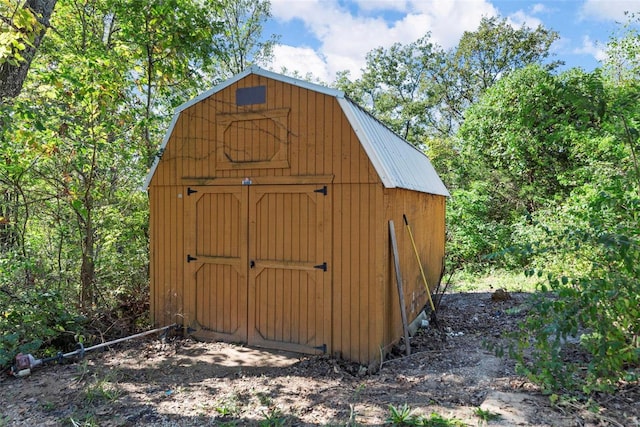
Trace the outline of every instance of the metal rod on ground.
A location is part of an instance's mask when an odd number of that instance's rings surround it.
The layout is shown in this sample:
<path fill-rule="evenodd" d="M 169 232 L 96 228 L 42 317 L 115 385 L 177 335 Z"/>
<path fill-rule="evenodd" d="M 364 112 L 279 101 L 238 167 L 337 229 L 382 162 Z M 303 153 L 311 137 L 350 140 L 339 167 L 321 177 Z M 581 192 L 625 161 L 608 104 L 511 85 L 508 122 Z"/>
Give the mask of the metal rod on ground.
<path fill-rule="evenodd" d="M 117 339 L 85 348 L 79 343 L 80 348 L 76 350 L 66 353 L 59 353 L 55 356 L 47 358 L 37 359 L 32 354 L 23 354 L 21 353 L 16 356 L 16 365 L 12 367 L 12 371 L 15 376 L 26 376 L 31 373 L 31 369 L 46 363 L 54 361 L 59 361 L 63 359 L 78 355 L 82 358 L 86 352 L 94 350 L 151 334 L 162 331 L 168 331 L 169 329 L 177 326 L 177 324 L 175 324 L 154 329 L 118 339 Z"/>
<path fill-rule="evenodd" d="M 84 352 L 94 350 L 122 342 L 141 337 L 172 328 L 178 325 L 174 323 L 174 324 L 167 326 L 143 332 L 126 337 L 95 345 L 84 349 Z M 81 349 L 70 352 L 63 355 L 63 357 L 70 357 L 83 351 Z"/>
<path fill-rule="evenodd" d="M 403 214 L 403 218 L 410 237 L 411 242 L 415 253 L 419 268 L 426 290 L 431 308 L 435 317 L 436 310 L 431 294 L 431 293 L 422 265 L 417 247 L 415 243 L 412 231 L 405 214 Z"/>
<path fill-rule="evenodd" d="M 393 255 L 396 274 L 396 278 L 399 296 L 401 315 L 403 326 L 406 351 L 407 356 L 411 354 L 411 351 L 409 337 L 409 328 L 407 320 L 404 296 L 401 273 L 400 274 L 399 256 L 397 244 L 394 224 L 393 220 L 389 220 L 389 226 L 390 238 L 392 246 Z"/>

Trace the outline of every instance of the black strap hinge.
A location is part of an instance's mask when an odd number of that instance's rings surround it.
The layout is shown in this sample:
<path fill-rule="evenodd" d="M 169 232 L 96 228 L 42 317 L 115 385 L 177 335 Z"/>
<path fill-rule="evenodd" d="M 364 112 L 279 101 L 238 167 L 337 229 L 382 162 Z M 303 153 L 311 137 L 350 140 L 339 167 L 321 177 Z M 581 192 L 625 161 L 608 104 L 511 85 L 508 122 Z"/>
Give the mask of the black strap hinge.
<path fill-rule="evenodd" d="M 187 262 L 190 263 L 192 261 L 196 261 L 197 259 L 196 257 L 192 257 L 189 253 L 186 258 Z"/>
<path fill-rule="evenodd" d="M 187 194 L 188 196 L 192 194 L 197 193 L 198 191 L 193 189 L 190 187 L 188 187 L 187 190 Z"/>
<path fill-rule="evenodd" d="M 323 263 L 318 265 L 314 265 L 315 270 L 316 269 L 320 269 L 326 272 L 328 267 L 327 266 L 327 262 L 325 262 Z"/>
<path fill-rule="evenodd" d="M 328 193 L 328 187 L 326 185 L 321 188 L 314 190 L 315 193 L 320 193 L 326 196 Z"/>
<path fill-rule="evenodd" d="M 323 345 L 312 347 L 315 349 L 323 352 L 323 354 L 326 354 L 327 352 L 327 345 L 325 344 L 321 344 Z"/>

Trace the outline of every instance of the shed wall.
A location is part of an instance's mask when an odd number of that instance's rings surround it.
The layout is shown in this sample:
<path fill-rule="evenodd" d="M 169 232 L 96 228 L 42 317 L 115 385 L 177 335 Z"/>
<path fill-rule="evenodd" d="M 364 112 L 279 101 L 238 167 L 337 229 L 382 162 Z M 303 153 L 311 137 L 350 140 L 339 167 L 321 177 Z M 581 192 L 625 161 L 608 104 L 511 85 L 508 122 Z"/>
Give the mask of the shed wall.
<path fill-rule="evenodd" d="M 402 332 L 388 233 L 388 219 L 394 219 L 400 247 L 401 265 L 409 316 L 413 318 L 427 301 L 415 259 L 402 218 L 403 212 L 409 218 L 431 285 L 438 279 L 444 251 L 444 197 L 398 189 L 384 189 L 373 167 L 335 98 L 293 85 L 255 75 L 250 75 L 186 109 L 177 118 L 160 162 L 149 184 L 150 211 L 151 313 L 156 324 L 187 323 L 194 319 L 197 302 L 189 268 L 185 260 L 188 248 L 193 247 L 191 225 L 184 223 L 194 216 L 186 200 L 189 187 L 201 186 L 238 186 L 248 177 L 253 186 L 271 185 L 320 184 L 327 186 L 330 200 L 330 255 L 328 273 L 331 283 L 330 313 L 331 327 L 329 349 L 345 358 L 367 364 L 379 362 L 381 348 L 386 348 L 401 336 Z M 242 153 L 251 148 L 242 145 L 248 134 L 252 138 L 261 138 L 268 152 L 257 152 L 258 162 L 228 162 L 220 153 L 220 139 Z M 237 107 L 235 97 L 236 89 L 253 87 L 266 85 L 266 103 Z M 251 127 L 260 121 L 261 134 Z"/>
<path fill-rule="evenodd" d="M 152 312 L 156 323 L 187 322 L 196 317 L 193 290 L 185 258 L 191 232 L 183 223 L 193 216 L 188 211 L 187 188 L 205 185 L 240 185 L 243 179 L 250 178 L 254 186 L 277 184 L 327 183 L 331 200 L 331 255 L 328 272 L 332 282 L 331 312 L 331 349 L 352 360 L 368 361 L 378 357 L 383 323 L 381 306 L 385 275 L 377 266 L 383 266 L 384 253 L 376 242 L 385 236 L 381 227 L 371 227 L 372 223 L 382 221 L 383 205 L 382 189 L 377 175 L 335 98 L 295 86 L 252 75 L 183 111 L 177 119 L 162 158 L 150 183 Z M 215 154 L 219 146 L 221 120 L 232 121 L 236 116 L 260 120 L 272 112 L 286 110 L 286 143 L 288 167 L 255 167 L 253 163 L 243 167 L 220 168 L 220 158 Z M 235 89 L 265 85 L 267 97 L 265 105 L 236 106 Z M 277 126 L 269 128 L 269 133 L 279 133 Z"/>
<path fill-rule="evenodd" d="M 333 334 L 334 348 L 344 358 L 368 363 L 379 360 L 385 322 L 384 301 L 385 289 L 387 285 L 384 242 L 386 237 L 384 206 L 384 194 L 381 186 L 373 184 L 344 184 L 334 186 L 334 200 L 333 273 L 334 290 L 333 295 Z"/>
<path fill-rule="evenodd" d="M 438 282 L 443 268 L 445 244 L 445 209 L 446 197 L 416 192 L 406 190 L 385 190 L 386 217 L 393 220 L 395 224 L 407 317 L 411 322 L 428 303 L 428 298 L 415 253 L 407 228 L 404 223 L 403 214 L 407 216 L 429 287 L 433 291 Z M 385 295 L 385 305 L 388 314 L 385 335 L 385 343 L 397 342 L 402 335 L 402 326 L 391 248 L 387 244 L 387 279 L 391 285 Z"/>
<path fill-rule="evenodd" d="M 150 215 L 150 310 L 154 323 L 161 325 L 166 325 L 175 322 L 182 324 L 184 320 L 185 306 L 184 299 L 185 295 L 184 270 L 184 219 L 183 198 L 177 196 L 183 193 L 182 187 L 174 186 L 167 187 L 149 187 Z"/>

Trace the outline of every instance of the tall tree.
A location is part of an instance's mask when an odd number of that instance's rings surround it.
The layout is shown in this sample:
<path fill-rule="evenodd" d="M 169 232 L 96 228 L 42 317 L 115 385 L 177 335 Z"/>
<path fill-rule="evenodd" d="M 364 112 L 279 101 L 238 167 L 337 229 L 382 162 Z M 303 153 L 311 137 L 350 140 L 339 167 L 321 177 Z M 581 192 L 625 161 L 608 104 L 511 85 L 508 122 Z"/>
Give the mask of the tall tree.
<path fill-rule="evenodd" d="M 227 78 L 242 71 L 250 65 L 265 65 L 271 59 L 274 45 L 279 37 L 271 34 L 267 39 L 263 38 L 263 25 L 265 21 L 271 18 L 271 8 L 269 0 L 222 0 L 219 19 L 223 26 L 222 32 L 213 38 L 213 43 L 219 55 L 219 75 L 214 75 L 214 80 Z"/>
<path fill-rule="evenodd" d="M 640 13 L 624 13 L 627 17 L 627 22 L 622 26 L 619 37 L 609 39 L 606 51 L 607 55 L 604 66 L 605 71 L 608 77 L 615 81 L 627 81 L 640 79 Z"/>
<path fill-rule="evenodd" d="M 217 11 L 209 3 L 174 0 L 163 2 L 137 2 L 133 0 L 84 0 L 59 3 L 52 21 L 56 29 L 45 41 L 22 94 L 14 102 L 11 125 L 11 138 L 4 139 L 5 153 L 15 153 L 18 160 L 0 171 L 14 194 L 20 189 L 15 185 L 26 180 L 30 183 L 18 211 L 24 214 L 27 208 L 37 206 L 37 212 L 31 211 L 30 224 L 24 228 L 24 238 L 35 242 L 41 253 L 52 250 L 38 230 L 38 225 L 47 224 L 51 236 L 57 236 L 57 257 L 46 256 L 45 260 L 58 258 L 57 275 L 78 286 L 79 305 L 88 310 L 102 299 L 110 287 L 103 268 L 107 259 L 119 259 L 130 250 L 136 252 L 141 264 L 147 258 L 133 246 L 128 249 L 113 243 L 114 236 L 125 233 L 123 227 L 132 206 L 144 213 L 143 199 L 134 196 L 159 142 L 157 138 L 167 113 L 184 90 L 191 94 L 202 88 L 199 76 L 215 55 L 210 41 L 217 28 L 214 20 Z M 145 234 L 143 228 L 135 240 L 144 248 Z M 145 216 L 131 215 L 140 221 L 134 227 L 144 227 Z M 77 282 L 67 275 L 76 271 Z M 20 161 L 37 156 L 36 162 Z"/>
<path fill-rule="evenodd" d="M 96 275 L 100 249 L 104 244 L 104 231 L 100 230 L 100 219 L 106 207 L 117 202 L 113 193 L 130 173 L 127 161 L 133 158 L 132 147 L 126 144 L 130 117 L 121 105 L 127 94 L 127 66 L 111 42 L 114 29 L 107 24 L 111 13 L 106 3 L 101 0 L 83 0 L 85 1 L 61 4 L 53 20 L 56 30 L 41 48 L 46 63 L 34 64 L 33 73 L 36 78 L 25 97 L 27 101 L 15 107 L 24 109 L 36 106 L 42 115 L 33 117 L 35 149 L 42 153 L 32 172 L 36 180 L 35 191 L 48 201 L 41 208 L 41 214 L 49 217 L 54 230 L 74 242 L 68 255 L 75 254 L 78 261 L 79 303 L 84 310 L 89 310 L 98 300 L 98 286 Z M 21 126 L 29 125 L 28 121 Z"/>
<path fill-rule="evenodd" d="M 32 61 L 50 24 L 49 22 L 57 0 L 27 0 L 23 2 L 16 0 L 0 0 L 0 34 L 4 35 L 0 40 L 0 105 L 6 99 L 16 97 L 20 92 Z"/>
<path fill-rule="evenodd" d="M 515 28 L 504 19 L 497 17 L 485 18 L 481 20 L 478 30 L 471 32 L 465 32 L 456 48 L 452 49 L 448 54 L 445 65 L 436 77 L 441 89 L 443 107 L 442 116 L 450 118 L 452 126 L 448 127 L 448 132 L 455 132 L 459 124 L 463 123 L 465 110 L 477 101 L 482 94 L 500 79 L 505 77 L 510 73 L 531 64 L 542 64 L 550 57 L 550 45 L 559 38 L 558 33 L 540 26 L 533 29 L 526 26 Z M 545 66 L 552 70 L 559 62 L 550 62 Z"/>
<path fill-rule="evenodd" d="M 148 168 L 156 155 L 162 126 L 174 107 L 203 88 L 207 75 L 211 74 L 217 65 L 216 58 L 221 54 L 210 41 L 221 31 L 222 25 L 218 20 L 220 9 L 219 2 L 208 0 L 197 2 L 185 0 L 150 1 L 141 0 L 114 0 L 110 6 L 111 12 L 106 21 L 113 37 L 108 40 L 120 53 L 122 59 L 129 64 L 130 70 L 127 77 L 131 80 L 131 107 L 140 115 L 136 121 L 136 132 L 140 133 L 143 144 L 142 156 Z"/>
<path fill-rule="evenodd" d="M 549 47 L 558 37 L 557 33 L 540 26 L 535 29 L 526 27 L 514 28 L 504 18 L 483 18 L 476 32 L 465 32 L 457 47 L 447 52 L 430 41 L 429 34 L 412 43 L 406 45 L 396 44 L 388 49 L 378 48 L 370 52 L 361 78 L 351 82 L 347 73 L 340 73 L 335 85 L 359 101 L 388 125 L 417 145 L 424 145 L 426 136 L 448 139 L 453 136 L 463 121 L 466 109 L 478 100 L 482 93 L 511 72 L 530 64 L 542 64 L 550 55 Z M 547 68 L 553 68 L 557 63 L 548 63 Z"/>
<path fill-rule="evenodd" d="M 460 137 L 463 142 L 462 153 L 466 164 L 475 165 L 476 169 L 469 168 L 474 179 L 486 180 L 493 176 L 511 189 L 508 204 L 514 212 L 520 210 L 530 214 L 550 202 L 567 196 L 570 190 L 576 186 L 577 174 L 586 161 L 580 142 L 584 136 L 600 128 L 604 111 L 605 93 L 598 75 L 572 70 L 557 76 L 536 65 L 519 70 L 502 79 L 492 87 L 467 111 L 466 120 L 460 130 Z"/>
<path fill-rule="evenodd" d="M 396 43 L 387 49 L 380 47 L 367 54 L 365 67 L 361 78 L 355 81 L 350 80 L 347 72 L 340 73 L 335 85 L 366 108 L 404 138 L 417 145 L 423 144 L 424 136 L 435 122 L 437 102 L 435 95 L 437 91 L 432 82 L 444 58 L 444 54 L 441 49 L 430 41 L 430 35 L 428 34 L 415 42 L 404 45 Z"/>
<path fill-rule="evenodd" d="M 8 108 L 5 104 L 7 100 L 18 96 L 22 88 L 32 61 L 49 25 L 49 21 L 57 0 L 30 0 L 23 2 L 12 0 L 0 0 L 0 129 L 6 130 Z M 19 199 L 25 195 L 20 193 L 20 182 L 23 175 L 10 172 L 0 177 L 0 193 L 3 197 L 0 201 L 0 243 L 5 249 L 12 248 L 17 245 L 24 254 L 24 242 L 21 238 L 22 234 L 19 230 L 26 226 L 26 218 L 19 218 L 18 210 Z M 9 170 L 15 166 L 15 158 L 13 165 L 9 153 L 3 150 L 1 157 Z M 0 131 L 0 144 L 4 137 Z M 22 227 L 17 226 L 22 222 Z"/>

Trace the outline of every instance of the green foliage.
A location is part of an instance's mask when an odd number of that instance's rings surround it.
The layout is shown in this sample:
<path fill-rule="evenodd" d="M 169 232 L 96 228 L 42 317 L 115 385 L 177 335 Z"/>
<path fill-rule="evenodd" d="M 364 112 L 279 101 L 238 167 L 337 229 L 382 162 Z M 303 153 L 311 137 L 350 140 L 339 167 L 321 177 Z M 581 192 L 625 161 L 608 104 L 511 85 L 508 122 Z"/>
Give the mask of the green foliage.
<path fill-rule="evenodd" d="M 432 413 L 427 417 L 420 417 L 417 425 L 431 427 L 466 427 L 466 424 L 462 421 L 456 418 L 447 418 L 443 416 L 436 413 Z"/>
<path fill-rule="evenodd" d="M 78 336 L 83 331 L 85 319 L 74 314 L 70 311 L 66 300 L 63 295 L 37 282 L 37 274 L 32 266 L 24 262 L 20 263 L 20 256 L 0 260 L 0 332 L 0 367 L 7 367 L 13 363 L 15 357 L 19 352 L 24 354 L 31 353 L 42 357 L 56 353 L 56 349 L 46 350 L 54 344 L 62 345 L 65 341 L 73 343 Z M 44 350 L 43 354 L 36 353 Z"/>
<path fill-rule="evenodd" d="M 638 284 L 640 276 L 640 227 L 637 213 L 640 208 L 640 198 L 633 187 L 622 187 L 615 185 L 604 191 L 582 195 L 583 205 L 569 213 L 564 224 L 544 228 L 534 248 L 547 259 L 557 256 L 562 260 L 568 253 L 580 261 L 579 268 L 571 269 L 571 265 L 564 264 L 572 272 L 568 276 L 529 270 L 528 275 L 536 274 L 545 280 L 540 284 L 540 291 L 531 298 L 529 316 L 523 324 L 511 350 L 519 362 L 521 369 L 548 392 L 573 394 L 578 393 L 588 394 L 594 391 L 614 391 L 619 381 L 637 381 L 640 364 L 640 289 Z"/>
<path fill-rule="evenodd" d="M 0 0 L 0 65 L 7 63 L 15 66 L 26 59 L 21 55 L 28 46 L 33 46 L 34 39 L 43 27 L 34 14 L 30 9 L 22 6 L 20 2 L 13 0 Z"/>
<path fill-rule="evenodd" d="M 502 416 L 500 414 L 491 412 L 491 411 L 483 409 L 479 407 L 474 410 L 474 413 L 477 417 L 486 422 L 495 421 L 499 420 Z"/>
<path fill-rule="evenodd" d="M 242 71 L 253 64 L 264 66 L 272 59 L 274 45 L 278 42 L 278 37 L 274 35 L 267 38 L 261 38 L 263 23 L 271 17 L 271 5 L 269 1 L 263 0 L 223 0 L 219 16 L 219 20 L 222 26 L 221 34 L 213 38 L 213 43 L 220 60 L 220 68 L 217 77 L 221 79 L 230 77 Z"/>
<path fill-rule="evenodd" d="M 232 396 L 229 398 L 224 400 L 217 404 L 215 410 L 220 416 L 225 418 L 230 417 L 232 418 L 240 416 L 241 408 L 237 400 L 237 396 Z"/>
<path fill-rule="evenodd" d="M 541 64 L 547 61 L 552 43 L 559 38 L 558 33 L 540 26 L 534 29 L 524 26 L 517 28 L 508 23 L 506 19 L 498 17 L 484 17 L 476 31 L 464 33 L 457 47 L 450 51 L 446 61 L 447 65 L 439 77 L 442 84 L 443 98 L 445 106 L 443 116 L 457 125 L 451 126 L 451 131 L 455 132 L 460 124 L 466 121 L 466 109 L 476 103 L 486 90 L 511 73 L 532 64 Z M 546 67 L 552 70 L 558 63 L 552 63 Z"/>
<path fill-rule="evenodd" d="M 638 46 L 640 42 L 640 14 L 636 13 L 625 12 L 626 18 L 626 22 L 621 26 L 619 34 L 615 37 L 611 38 L 607 46 L 607 53 L 604 68 L 606 72 L 613 80 L 620 81 L 637 81 L 640 77 L 640 57 L 638 54 Z"/>
<path fill-rule="evenodd" d="M 613 160 L 606 151 L 608 146 L 605 130 L 607 94 L 600 73 L 588 74 L 575 70 L 555 75 L 539 66 L 529 66 L 513 72 L 488 89 L 481 99 L 468 110 L 459 134 L 463 142 L 458 163 L 460 166 L 458 184 L 462 189 L 454 192 L 449 208 L 451 223 L 451 246 L 454 255 L 460 253 L 463 260 L 490 262 L 492 266 L 512 268 L 522 267 L 533 261 L 528 251 L 504 251 L 503 249 L 526 241 L 526 235 L 531 233 L 532 216 L 564 203 L 572 192 L 591 180 L 595 167 Z"/>
<path fill-rule="evenodd" d="M 463 427 L 467 425 L 460 420 L 455 418 L 446 418 L 434 412 L 428 416 L 418 415 L 414 414 L 411 408 L 405 403 L 400 407 L 396 407 L 393 405 L 389 405 L 389 416 L 387 417 L 386 424 L 397 426 L 418 426 L 441 427 Z"/>
<path fill-rule="evenodd" d="M 412 410 L 406 403 L 400 407 L 396 407 L 393 405 L 389 405 L 389 415 L 386 422 L 392 425 L 415 425 L 416 419 L 417 417 L 413 414 Z"/>
<path fill-rule="evenodd" d="M 447 248 L 448 255 L 448 262 L 452 265 L 464 265 L 466 269 L 473 269 L 486 261 L 488 255 L 500 250 L 504 244 L 510 242 L 511 231 L 502 211 L 506 205 L 501 199 L 500 194 L 488 188 L 489 183 L 477 181 L 469 188 L 454 190 L 450 201 L 447 207 L 448 227 L 447 231 L 449 240 Z M 491 235 L 491 239 L 486 238 Z"/>
<path fill-rule="evenodd" d="M 122 393 L 117 386 L 118 375 L 117 371 L 112 371 L 102 378 L 95 378 L 94 381 L 87 385 L 84 389 L 83 393 L 85 402 L 91 405 L 96 405 L 111 402 L 116 400 L 120 397 Z"/>
<path fill-rule="evenodd" d="M 637 320 L 640 316 L 640 220 L 640 169 L 638 165 L 640 110 L 638 103 L 640 89 L 634 80 L 594 73 L 588 74 L 574 69 L 556 76 L 539 67 L 528 67 L 512 73 L 489 89 L 476 105 L 470 108 L 460 134 L 464 142 L 460 155 L 464 169 L 459 184 L 474 196 L 450 204 L 458 218 L 454 219 L 454 249 L 463 254 L 484 253 L 490 249 L 483 238 L 504 249 L 494 253 L 492 262 L 508 266 L 527 265 L 527 275 L 540 278 L 539 291 L 530 300 L 529 315 L 513 338 L 509 350 L 518 361 L 520 369 L 547 392 L 556 394 L 587 395 L 594 391 L 614 391 L 620 381 L 637 381 L 640 362 L 639 326 Z M 496 221 L 505 232 L 501 235 L 486 225 Z M 484 202 L 494 210 L 478 209 Z"/>
<path fill-rule="evenodd" d="M 278 427 L 283 426 L 287 423 L 287 418 L 282 412 L 279 408 L 273 406 L 262 413 L 263 419 L 259 421 L 259 427 Z"/>
<path fill-rule="evenodd" d="M 367 53 L 367 62 L 361 78 L 355 81 L 350 81 L 346 72 L 340 75 L 336 84 L 352 98 L 358 102 L 397 133 L 415 145 L 421 145 L 426 134 L 432 130 L 437 118 L 436 106 L 439 100 L 436 95 L 438 89 L 434 87 L 435 75 L 443 63 L 444 55 L 442 49 L 430 41 L 430 33 L 407 45 L 396 43 L 387 49 L 381 47 Z"/>
<path fill-rule="evenodd" d="M 508 204 L 503 216 L 517 217 L 519 213 L 532 213 L 549 202 L 564 198 L 576 184 L 576 171 L 585 165 L 585 159 L 578 154 L 579 144 L 593 130 L 597 130 L 604 111 L 604 93 L 597 75 L 586 75 L 576 71 L 555 76 L 537 66 L 531 66 L 515 72 L 489 89 L 479 102 L 470 109 L 460 130 L 460 137 L 466 142 L 462 151 L 470 180 L 479 179 L 504 191 L 503 200 Z"/>

